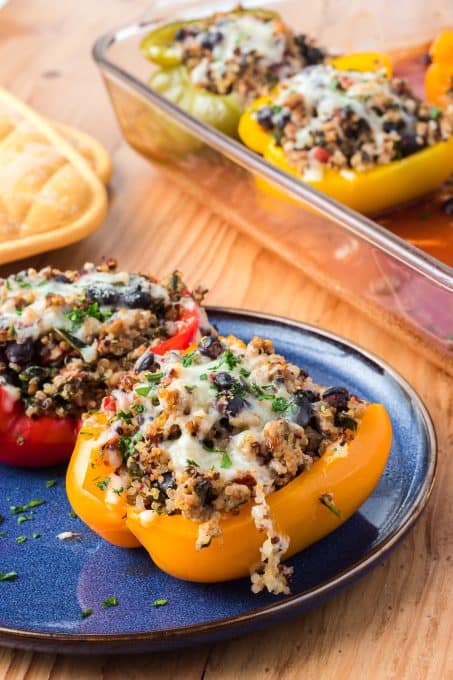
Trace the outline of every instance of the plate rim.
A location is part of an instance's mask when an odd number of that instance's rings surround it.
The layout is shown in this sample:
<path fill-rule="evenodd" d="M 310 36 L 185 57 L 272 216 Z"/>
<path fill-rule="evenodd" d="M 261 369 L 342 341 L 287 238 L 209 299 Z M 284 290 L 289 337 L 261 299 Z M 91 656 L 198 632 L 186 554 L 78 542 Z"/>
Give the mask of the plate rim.
<path fill-rule="evenodd" d="M 309 606 L 312 601 L 328 596 L 330 592 L 346 586 L 365 574 L 377 562 L 383 560 L 414 525 L 424 510 L 430 498 L 436 479 L 438 459 L 438 442 L 431 416 L 423 400 L 412 386 L 400 373 L 384 360 L 355 342 L 326 329 L 308 323 L 269 313 L 240 308 L 212 305 L 204 305 L 206 312 L 258 319 L 294 328 L 317 335 L 353 350 L 381 368 L 393 378 L 408 395 L 419 411 L 427 433 L 428 466 L 421 488 L 402 521 L 388 535 L 386 539 L 350 566 L 319 584 L 283 600 L 254 609 L 246 613 L 226 617 L 214 622 L 206 622 L 164 629 L 143 631 L 132 633 L 86 633 L 78 634 L 41 632 L 0 626 L 0 644 L 31 649 L 48 649 L 51 644 L 57 645 L 60 652 L 74 652 L 77 643 L 89 643 L 94 651 L 108 644 L 131 642 L 165 643 L 174 644 L 187 640 L 199 641 L 203 634 L 221 635 L 222 631 L 240 632 L 240 628 L 256 620 L 264 626 L 269 620 L 281 618 L 283 614 L 293 615 L 304 605 Z M 125 652 L 121 646 L 117 653 Z"/>

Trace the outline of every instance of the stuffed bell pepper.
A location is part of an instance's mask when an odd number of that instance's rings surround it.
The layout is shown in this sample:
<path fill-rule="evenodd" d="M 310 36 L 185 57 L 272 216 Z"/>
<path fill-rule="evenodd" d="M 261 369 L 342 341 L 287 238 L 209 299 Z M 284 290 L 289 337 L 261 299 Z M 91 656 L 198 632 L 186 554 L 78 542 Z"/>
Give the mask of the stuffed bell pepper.
<path fill-rule="evenodd" d="M 384 71 L 361 71 L 339 70 L 329 63 L 308 68 L 280 83 L 270 95 L 259 98 L 242 116 L 239 128 L 240 139 L 250 148 L 263 155 L 265 159 L 339 201 L 365 214 L 372 214 L 423 195 L 439 186 L 453 172 L 453 112 L 442 110 L 415 97 L 406 81 L 398 78 L 388 78 Z"/>
<path fill-rule="evenodd" d="M 231 136 L 236 136 L 239 119 L 245 105 L 274 86 L 279 80 L 297 72 L 307 65 L 323 62 L 326 54 L 304 35 L 295 35 L 275 12 L 262 9 L 247 10 L 240 8 L 224 13 L 218 13 L 206 18 L 168 24 L 153 31 L 145 37 L 141 44 L 143 55 L 160 67 L 152 76 L 150 82 L 151 87 L 171 100 L 193 116 Z"/>
<path fill-rule="evenodd" d="M 68 459 L 75 443 L 82 413 L 99 406 L 107 391 L 117 385 L 123 372 L 131 368 L 141 354 L 144 369 L 149 359 L 144 348 L 151 346 L 154 355 L 173 349 L 183 349 L 199 336 L 199 329 L 210 329 L 200 306 L 201 293 L 189 294 L 178 272 L 161 284 L 146 275 L 117 272 L 115 261 L 110 260 L 98 267 L 88 263 L 81 271 L 62 271 L 49 267 L 38 271 L 30 269 L 2 280 L 0 286 L 0 462 L 31 467 L 48 465 Z"/>
<path fill-rule="evenodd" d="M 315 384 L 305 372 L 275 352 L 271 341 L 255 337 L 247 345 L 233 336 L 222 338 L 211 336 L 183 352 L 170 352 L 163 357 L 155 356 L 145 371 L 138 362 L 134 372 L 125 375 L 98 412 L 86 416 L 68 469 L 66 488 L 72 508 L 94 531 L 118 546 L 142 545 L 159 568 L 178 578 L 201 582 L 217 582 L 250 575 L 253 592 L 289 593 L 290 568 L 282 561 L 329 533 L 350 517 L 373 491 L 385 467 L 391 444 L 391 423 L 383 405 L 367 403 L 341 386 L 325 387 Z"/>

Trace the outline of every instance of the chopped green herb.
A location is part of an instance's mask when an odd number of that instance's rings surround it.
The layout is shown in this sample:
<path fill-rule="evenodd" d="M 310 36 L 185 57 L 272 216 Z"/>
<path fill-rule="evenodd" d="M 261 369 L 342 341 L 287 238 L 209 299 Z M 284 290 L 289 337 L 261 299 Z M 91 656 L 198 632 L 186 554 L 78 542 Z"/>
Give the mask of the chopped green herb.
<path fill-rule="evenodd" d="M 272 403 L 272 411 L 277 412 L 282 412 L 286 411 L 290 407 L 292 402 L 289 400 L 283 397 L 275 397 Z"/>
<path fill-rule="evenodd" d="M 220 467 L 224 469 L 228 469 L 232 467 L 232 461 L 230 457 L 227 452 L 224 452 L 222 458 L 221 464 Z"/>
<path fill-rule="evenodd" d="M 191 366 L 195 357 L 196 353 L 195 351 L 187 354 L 183 357 L 181 362 L 183 366 L 183 367 L 187 367 Z"/>
<path fill-rule="evenodd" d="M 119 602 L 117 598 L 113 596 L 112 596 L 103 601 L 101 605 L 103 609 L 106 609 L 111 607 L 118 606 Z"/>
<path fill-rule="evenodd" d="M 250 376 L 251 372 L 243 368 L 241 368 L 240 371 L 240 375 L 245 378 L 248 378 Z"/>
<path fill-rule="evenodd" d="M 133 415 L 131 412 L 126 412 L 121 410 L 116 413 L 116 419 L 119 420 L 123 420 L 127 423 L 129 424 L 131 422 Z"/>
<path fill-rule="evenodd" d="M 27 510 L 43 505 L 47 501 L 43 500 L 39 500 L 35 499 L 25 504 L 19 506 L 15 506 L 15 505 L 10 506 L 10 510 L 12 514 L 19 514 L 24 512 Z"/>
<path fill-rule="evenodd" d="M 211 447 L 206 444 L 203 444 L 203 449 L 210 453 L 226 453 L 224 449 L 214 448 L 216 447 Z"/>
<path fill-rule="evenodd" d="M 76 512 L 72 511 L 68 513 L 68 517 L 73 518 L 73 519 L 77 518 Z"/>
<path fill-rule="evenodd" d="M 26 281 L 22 275 L 16 275 L 15 280 L 15 281 L 20 288 L 31 288 L 32 284 L 28 281 Z"/>
<path fill-rule="evenodd" d="M 186 462 L 188 466 L 191 466 L 199 468 L 200 467 L 199 464 L 195 461 L 191 459 L 187 459 Z"/>
<path fill-rule="evenodd" d="M 68 311 L 64 312 L 64 315 L 66 319 L 71 322 L 72 326 L 71 325 L 72 330 L 77 330 L 82 324 L 84 320 L 86 315 L 84 310 L 75 306 L 74 308 Z"/>
<path fill-rule="evenodd" d="M 431 106 L 430 115 L 431 119 L 435 120 L 439 118 L 440 117 L 442 112 L 441 109 L 435 106 L 433 106 L 432 108 Z"/>
<path fill-rule="evenodd" d="M 57 484 L 57 481 L 55 480 L 47 480 L 45 485 L 47 489 L 48 488 L 51 488 Z"/>
<path fill-rule="evenodd" d="M 32 535 L 33 539 L 39 539 L 41 536 L 41 534 L 36 532 L 35 531 Z"/>
<path fill-rule="evenodd" d="M 153 607 L 157 608 L 165 606 L 169 603 L 168 599 L 160 598 L 159 599 L 155 599 L 152 604 Z"/>
<path fill-rule="evenodd" d="M 17 578 L 17 574 L 15 571 L 11 571 L 11 572 L 4 573 L 0 572 L 0 581 L 11 581 L 16 579 Z"/>
<path fill-rule="evenodd" d="M 118 446 L 119 450 L 123 457 L 123 459 L 127 459 L 131 455 L 133 454 L 135 449 L 135 445 L 133 441 L 130 437 L 126 436 L 119 439 Z"/>
<path fill-rule="evenodd" d="M 134 403 L 131 405 L 131 409 L 135 411 L 136 415 L 137 414 L 143 413 L 145 408 L 143 404 L 140 404 Z"/>
<path fill-rule="evenodd" d="M 86 609 L 81 611 L 79 615 L 80 617 L 80 618 L 84 619 L 92 615 L 93 611 L 93 609 L 92 608 L 88 608 Z"/>
<path fill-rule="evenodd" d="M 330 89 L 334 90 L 334 91 L 338 89 L 340 84 L 338 79 L 332 79 L 332 81 L 330 83 Z"/>
<path fill-rule="evenodd" d="M 24 515 L 20 515 L 17 519 L 17 524 L 21 525 L 21 524 L 25 522 L 30 521 L 33 519 L 31 516 Z"/>
<path fill-rule="evenodd" d="M 320 502 L 339 518 L 342 518 L 342 514 L 340 510 L 334 502 L 333 494 L 329 493 L 325 493 L 319 498 Z"/>
<path fill-rule="evenodd" d="M 86 312 L 89 317 L 95 318 L 102 322 L 107 320 L 113 315 L 113 311 L 109 310 L 102 312 L 99 306 L 99 302 L 93 302 L 89 304 Z"/>
<path fill-rule="evenodd" d="M 337 414 L 335 419 L 338 426 L 346 428 L 351 430 L 356 431 L 358 423 L 355 419 L 348 415 L 344 413 Z"/>
<path fill-rule="evenodd" d="M 8 290 L 12 290 L 12 288 L 11 283 L 9 278 L 7 278 L 6 281 L 6 287 Z"/>
<path fill-rule="evenodd" d="M 141 396 L 146 397 L 148 396 L 152 389 L 152 386 L 145 386 L 141 387 L 135 388 L 135 393 Z"/>
<path fill-rule="evenodd" d="M 121 494 L 124 490 L 124 488 L 122 487 L 117 488 L 113 489 L 113 492 L 117 494 L 117 495 Z"/>
<path fill-rule="evenodd" d="M 206 373 L 202 373 L 204 374 L 200 374 L 199 379 L 201 381 L 207 381 L 208 379 L 208 374 Z"/>
<path fill-rule="evenodd" d="M 7 532 L 6 531 L 2 531 L 1 533 L 0 531 L 0 538 L 3 538 L 7 536 Z"/>
<path fill-rule="evenodd" d="M 23 308 L 17 308 L 16 307 L 15 312 L 17 316 L 21 316 L 23 312 Z"/>
<path fill-rule="evenodd" d="M 184 389 L 189 393 L 191 393 L 196 389 L 196 385 L 184 385 Z"/>
<path fill-rule="evenodd" d="M 19 544 L 23 543 L 27 541 L 27 537 L 23 535 L 16 537 L 15 541 Z"/>
<path fill-rule="evenodd" d="M 151 383 L 156 383 L 160 382 L 164 375 L 162 371 L 158 373 L 149 373 L 145 375 L 146 380 Z"/>
<path fill-rule="evenodd" d="M 96 486 L 100 489 L 104 491 L 107 489 L 108 484 L 110 480 L 110 477 L 106 477 L 105 479 L 96 483 Z"/>

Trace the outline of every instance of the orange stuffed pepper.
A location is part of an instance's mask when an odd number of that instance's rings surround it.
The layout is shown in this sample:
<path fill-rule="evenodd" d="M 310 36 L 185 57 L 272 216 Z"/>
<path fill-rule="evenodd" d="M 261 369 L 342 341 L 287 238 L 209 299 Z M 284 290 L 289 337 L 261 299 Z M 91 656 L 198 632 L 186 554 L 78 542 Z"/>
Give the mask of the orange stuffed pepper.
<path fill-rule="evenodd" d="M 255 338 L 247 345 L 232 336 L 223 339 L 211 336 L 203 338 L 198 346 L 186 352 L 171 352 L 159 358 L 151 370 L 128 375 L 99 413 L 86 417 L 68 470 L 67 489 L 72 508 L 92 529 L 111 542 L 126 547 L 142 544 L 158 567 L 178 578 L 202 582 L 216 582 L 251 575 L 252 591 L 289 592 L 288 579 L 292 570 L 282 561 L 328 534 L 350 517 L 371 494 L 385 467 L 391 444 L 391 423 L 385 408 L 379 404 L 368 404 L 341 386 L 325 387 L 315 384 L 305 372 L 275 353 L 271 341 Z"/>

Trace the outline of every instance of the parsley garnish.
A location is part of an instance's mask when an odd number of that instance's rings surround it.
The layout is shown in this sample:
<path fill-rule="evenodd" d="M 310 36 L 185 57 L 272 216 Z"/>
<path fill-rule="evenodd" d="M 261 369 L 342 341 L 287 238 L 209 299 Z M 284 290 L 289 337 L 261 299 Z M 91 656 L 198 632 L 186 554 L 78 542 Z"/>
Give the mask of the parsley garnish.
<path fill-rule="evenodd" d="M 103 609 L 106 609 L 111 607 L 118 606 L 119 602 L 117 598 L 113 596 L 104 600 L 101 605 Z"/>
<path fill-rule="evenodd" d="M 273 399 L 272 406 L 272 411 L 277 412 L 282 412 L 286 411 L 291 405 L 293 403 L 289 400 L 283 397 L 276 397 Z"/>
<path fill-rule="evenodd" d="M 164 606 L 165 606 L 169 603 L 168 599 L 160 598 L 156 599 L 155 599 L 152 604 L 153 607 L 158 608 Z"/>
<path fill-rule="evenodd" d="M 14 571 L 10 571 L 12 572 L 2 573 L 0 571 L 0 581 L 11 581 L 16 579 L 17 577 L 17 573 Z"/>
<path fill-rule="evenodd" d="M 196 385 L 184 385 L 184 389 L 189 393 L 191 393 L 196 389 Z"/>
<path fill-rule="evenodd" d="M 156 383 L 160 382 L 164 375 L 162 371 L 158 373 L 149 373 L 145 375 L 146 380 L 151 383 Z"/>
<path fill-rule="evenodd" d="M 196 353 L 196 351 L 194 351 L 187 354 L 182 358 L 181 362 L 183 367 L 187 367 L 191 366 L 195 357 Z"/>
<path fill-rule="evenodd" d="M 204 374 L 200 374 L 199 379 L 201 381 L 207 381 L 208 379 L 208 374 L 206 373 L 202 373 Z"/>
<path fill-rule="evenodd" d="M 21 544 L 27 541 L 27 537 L 23 535 L 16 537 L 15 541 L 16 541 L 17 544 Z"/>
<path fill-rule="evenodd" d="M 216 447 L 211 447 L 206 444 L 203 444 L 203 449 L 210 453 L 225 453 L 227 452 L 223 449 L 215 448 Z"/>
<path fill-rule="evenodd" d="M 116 413 L 116 419 L 119 420 L 123 420 L 127 423 L 129 424 L 131 422 L 133 415 L 131 412 L 126 412 L 121 410 Z"/>
<path fill-rule="evenodd" d="M 81 611 L 79 615 L 82 619 L 86 618 L 92 615 L 93 611 L 93 609 L 92 608 L 88 608 L 86 609 Z"/>
<path fill-rule="evenodd" d="M 41 534 L 36 532 L 35 531 L 32 535 L 33 539 L 39 539 L 41 536 Z"/>
<path fill-rule="evenodd" d="M 135 388 L 135 393 L 139 395 L 140 396 L 147 397 L 151 391 L 152 390 L 152 386 L 145 386 L 141 387 Z"/>
<path fill-rule="evenodd" d="M 129 437 L 125 436 L 127 437 L 122 437 L 119 441 L 118 446 L 121 453 L 124 459 L 128 459 L 127 458 L 134 453 L 135 447 L 133 440 Z"/>
<path fill-rule="evenodd" d="M 72 511 L 68 513 L 68 517 L 73 518 L 73 519 L 77 518 L 76 512 Z"/>
<path fill-rule="evenodd" d="M 342 519 L 342 514 L 340 510 L 334 502 L 333 494 L 329 493 L 325 493 L 320 496 L 319 501 L 326 507 L 335 515 L 339 518 Z"/>
<path fill-rule="evenodd" d="M 106 477 L 105 479 L 98 482 L 96 484 L 98 488 L 104 491 L 107 489 L 108 484 L 110 480 L 110 477 Z"/>
<path fill-rule="evenodd" d="M 188 466 L 191 466 L 199 468 L 199 464 L 195 461 L 191 459 L 187 459 L 186 462 Z"/>
<path fill-rule="evenodd" d="M 47 489 L 48 488 L 51 488 L 57 484 L 56 480 L 47 480 L 45 485 Z"/>
<path fill-rule="evenodd" d="M 241 368 L 240 371 L 240 375 L 245 378 L 248 378 L 250 376 L 251 372 L 243 368 Z"/>
<path fill-rule="evenodd" d="M 224 469 L 228 469 L 232 467 L 232 461 L 230 457 L 227 452 L 224 452 L 222 458 L 221 464 L 220 467 Z"/>
<path fill-rule="evenodd" d="M 45 503 L 47 501 L 41 500 L 31 500 L 31 501 L 25 504 L 19 506 L 15 506 L 15 505 L 10 506 L 10 510 L 12 514 L 19 514 L 25 512 L 25 511 L 39 506 Z"/>

